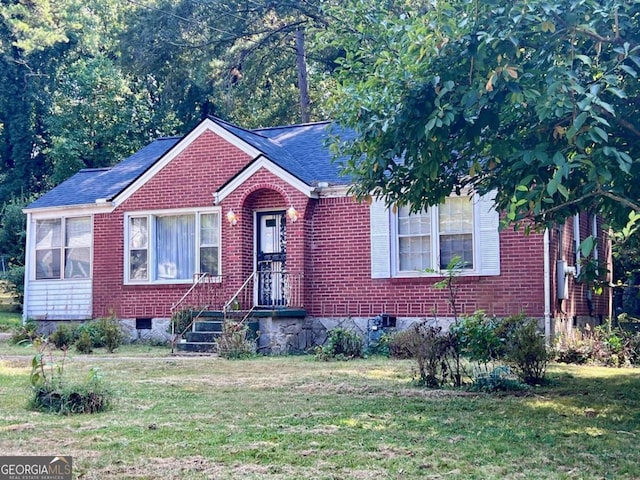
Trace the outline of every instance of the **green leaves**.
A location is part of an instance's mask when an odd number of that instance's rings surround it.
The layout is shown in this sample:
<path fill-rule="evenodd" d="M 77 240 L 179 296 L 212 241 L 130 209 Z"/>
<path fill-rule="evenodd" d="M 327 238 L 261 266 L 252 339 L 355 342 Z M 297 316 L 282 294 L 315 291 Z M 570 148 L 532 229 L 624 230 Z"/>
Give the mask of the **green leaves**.
<path fill-rule="evenodd" d="M 373 79 L 366 87 L 338 99 L 334 113 L 338 120 L 365 133 L 376 128 L 371 120 L 342 114 L 354 105 L 366 105 L 389 122 L 381 142 L 365 142 L 349 152 L 360 173 L 371 168 L 377 155 L 391 160 L 391 152 L 404 160 L 401 179 L 393 171 L 373 186 L 367 175 L 356 175 L 363 193 L 375 189 L 393 201 L 407 196 L 425 206 L 436 204 L 446 189 L 467 184 L 482 193 L 497 189 L 496 203 L 514 223 L 526 218 L 542 223 L 560 221 L 582 209 L 594 209 L 608 216 L 612 222 L 625 218 L 629 208 L 640 208 L 640 184 L 632 179 L 640 173 L 640 143 L 638 139 L 640 104 L 631 100 L 640 94 L 636 71 L 640 63 L 637 33 L 640 29 L 640 4 L 624 3 L 616 7 L 619 37 L 611 42 L 612 10 L 595 2 L 557 2 L 552 5 L 542 0 L 455 3 L 455 17 L 447 16 L 450 3 L 441 1 L 424 13 L 411 12 L 403 18 L 378 12 L 385 22 L 358 26 L 369 34 L 374 49 L 360 53 L 363 63 L 357 78 L 344 68 L 337 71 L 341 85 L 358 85 L 362 77 Z M 411 47 L 410 36 L 427 25 L 431 28 L 424 47 L 418 55 Z"/>

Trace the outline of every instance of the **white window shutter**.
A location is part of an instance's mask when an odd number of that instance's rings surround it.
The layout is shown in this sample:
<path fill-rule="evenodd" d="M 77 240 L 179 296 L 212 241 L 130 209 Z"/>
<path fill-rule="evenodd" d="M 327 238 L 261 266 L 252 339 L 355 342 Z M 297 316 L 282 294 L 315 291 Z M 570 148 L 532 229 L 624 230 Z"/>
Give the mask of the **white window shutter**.
<path fill-rule="evenodd" d="M 495 209 L 493 203 L 495 197 L 495 193 L 490 193 L 484 196 L 477 197 L 476 211 L 477 219 L 477 238 L 476 243 L 478 264 L 479 266 L 478 271 L 480 275 L 500 275 L 500 253 L 499 230 L 499 214 Z"/>
<path fill-rule="evenodd" d="M 383 200 L 373 199 L 370 208 L 370 241 L 371 263 L 371 278 L 390 278 L 391 274 L 390 224 L 390 218 L 389 211 Z"/>

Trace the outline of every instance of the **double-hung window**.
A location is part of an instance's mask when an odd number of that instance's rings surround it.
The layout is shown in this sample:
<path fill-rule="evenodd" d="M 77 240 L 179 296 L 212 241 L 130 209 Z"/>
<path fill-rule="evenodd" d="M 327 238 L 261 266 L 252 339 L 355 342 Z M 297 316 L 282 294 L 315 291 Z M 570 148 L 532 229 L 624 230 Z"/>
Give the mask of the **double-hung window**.
<path fill-rule="evenodd" d="M 410 213 L 410 207 L 406 206 L 400 207 L 397 214 L 397 249 L 398 255 L 397 272 L 410 272 L 423 271 L 446 268 L 454 257 L 459 257 L 467 269 L 473 269 L 474 259 L 473 237 L 474 233 L 473 222 L 473 205 L 469 197 L 448 197 L 443 204 L 415 213 Z"/>
<path fill-rule="evenodd" d="M 499 234 L 498 232 L 499 216 L 493 207 L 493 195 L 482 197 L 477 195 L 465 196 L 451 195 L 442 204 L 417 212 L 411 212 L 410 206 L 404 206 L 393 209 L 387 208 L 382 201 L 374 201 L 371 206 L 371 264 L 372 278 L 388 278 L 396 276 L 412 276 L 442 273 L 454 258 L 458 257 L 464 265 L 464 271 L 470 275 L 498 275 L 500 270 Z"/>
<path fill-rule="evenodd" d="M 126 246 L 126 281 L 135 283 L 191 281 L 195 273 L 207 273 L 213 276 L 220 276 L 220 213 L 216 211 L 159 212 L 140 214 L 131 214 L 127 217 Z"/>
<path fill-rule="evenodd" d="M 36 220 L 35 229 L 36 229 L 35 242 L 36 263 L 35 280 L 64 279 L 85 279 L 91 276 L 91 258 L 92 232 L 91 217 L 70 217 L 63 218 Z"/>

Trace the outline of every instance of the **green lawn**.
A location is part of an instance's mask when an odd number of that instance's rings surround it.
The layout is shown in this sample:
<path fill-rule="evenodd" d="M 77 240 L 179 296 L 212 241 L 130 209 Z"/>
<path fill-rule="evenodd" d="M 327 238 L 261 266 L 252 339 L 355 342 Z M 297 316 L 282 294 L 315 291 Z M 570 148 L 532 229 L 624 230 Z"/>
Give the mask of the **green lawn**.
<path fill-rule="evenodd" d="M 73 455 L 75 476 L 85 479 L 246 479 L 632 479 L 640 478 L 637 444 L 640 439 L 640 370 L 590 367 L 553 366 L 550 373 L 552 384 L 527 395 L 492 395 L 428 390 L 412 386 L 413 363 L 383 359 L 322 363 L 310 357 L 268 357 L 244 361 L 230 361 L 207 357 L 173 358 L 143 351 L 144 357 L 136 358 L 132 347 L 129 358 L 73 355 L 66 363 L 66 375 L 79 376 L 95 365 L 102 369 L 118 396 L 112 411 L 92 416 L 63 417 L 27 411 L 29 356 L 0 358 L 0 450 L 4 455 L 53 454 Z"/>
<path fill-rule="evenodd" d="M 12 306 L 4 305 L 0 305 L 0 332 L 10 332 L 13 328 L 17 327 L 22 324 L 21 314 L 17 312 L 13 311 Z"/>

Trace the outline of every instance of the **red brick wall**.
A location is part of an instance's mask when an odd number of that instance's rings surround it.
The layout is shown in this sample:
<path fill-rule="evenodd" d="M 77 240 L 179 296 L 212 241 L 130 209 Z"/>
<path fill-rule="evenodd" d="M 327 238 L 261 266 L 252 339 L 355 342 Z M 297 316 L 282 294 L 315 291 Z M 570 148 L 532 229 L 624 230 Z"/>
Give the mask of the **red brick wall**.
<path fill-rule="evenodd" d="M 560 319 L 571 320 L 575 317 L 586 317 L 593 316 L 598 319 L 607 317 L 609 313 L 610 298 L 611 290 L 605 287 L 602 294 L 595 293 L 590 286 L 584 282 L 580 282 L 572 276 L 569 276 L 568 285 L 568 298 L 559 301 L 557 297 L 557 268 L 556 260 L 565 259 L 569 266 L 576 266 L 576 249 L 574 231 L 574 218 L 568 218 L 564 225 L 558 225 L 550 230 L 551 248 L 552 290 L 552 313 L 555 318 Z M 606 233 L 600 230 L 601 225 L 598 225 L 598 259 L 605 264 L 610 263 L 604 267 L 611 272 L 610 255 Z M 579 220 L 580 234 L 581 241 L 592 234 L 593 222 L 593 216 L 582 213 Z M 590 301 L 588 297 L 588 290 L 592 290 Z"/>
<path fill-rule="evenodd" d="M 427 277 L 415 278 L 371 279 L 370 266 L 369 207 L 347 198 L 320 199 L 316 205 L 311 229 L 310 246 L 312 257 L 309 263 L 308 274 L 312 281 L 307 309 L 313 316 L 371 316 L 383 313 L 401 316 L 450 316 L 452 312 L 446 292 L 432 287 L 440 278 Z M 523 310 L 530 315 L 542 316 L 544 311 L 543 260 L 542 234 L 532 234 L 528 236 L 505 229 L 501 234 L 501 275 L 496 277 L 458 277 L 459 290 L 457 304 L 460 313 L 471 313 L 478 309 L 500 316 L 518 313 Z"/>
<path fill-rule="evenodd" d="M 214 204 L 213 193 L 249 161 L 249 156 L 211 132 L 206 131 L 111 214 L 96 216 L 94 248 L 95 253 L 94 272 L 94 317 L 107 315 L 112 311 L 121 317 L 169 317 L 171 305 L 180 299 L 189 286 L 184 284 L 170 285 L 124 285 L 124 239 L 123 220 L 125 212 L 188 207 L 208 207 Z M 240 254 L 233 246 L 223 240 L 223 247 L 227 252 L 223 265 L 223 273 L 227 262 L 232 264 Z M 228 238 L 229 225 L 225 218 L 226 208 L 222 212 L 222 233 L 224 239 Z"/>
<path fill-rule="evenodd" d="M 310 315 L 323 317 L 344 316 L 372 316 L 383 313 L 401 316 L 452 316 L 447 292 L 432 287 L 440 278 L 427 277 L 417 278 L 371 279 L 369 205 L 356 203 L 352 198 L 334 198 L 312 199 L 265 169 L 261 169 L 221 202 L 222 244 L 222 275 L 221 295 L 228 300 L 254 269 L 254 211 L 264 209 L 285 210 L 292 206 L 298 211 L 298 221 L 287 223 L 287 268 L 289 272 L 304 274 L 304 305 Z M 95 217 L 94 316 L 104 316 L 112 312 L 121 317 L 169 317 L 171 307 L 188 289 L 190 285 L 124 285 L 124 214 L 136 211 L 190 207 L 207 207 L 213 205 L 213 194 L 251 160 L 245 153 L 210 132 L 205 132 L 111 214 Z M 523 312 L 540 318 L 544 314 L 543 233 L 525 234 L 506 229 L 500 233 L 501 275 L 494 277 L 459 277 L 458 307 L 460 315 L 480 309 L 499 316 Z M 553 300 L 553 315 L 586 315 L 585 287 L 570 280 L 571 298 L 562 305 Z M 563 230 L 551 230 L 551 261 L 552 293 L 555 299 L 555 261 L 558 257 L 559 235 L 563 234 L 563 248 L 569 262 L 573 266 L 572 227 L 568 221 Z M 232 227 L 225 216 L 232 208 L 239 221 Z M 586 219 L 581 223 L 584 237 L 590 233 L 590 223 Z M 604 302 L 596 298 L 596 308 L 601 312 Z"/>

